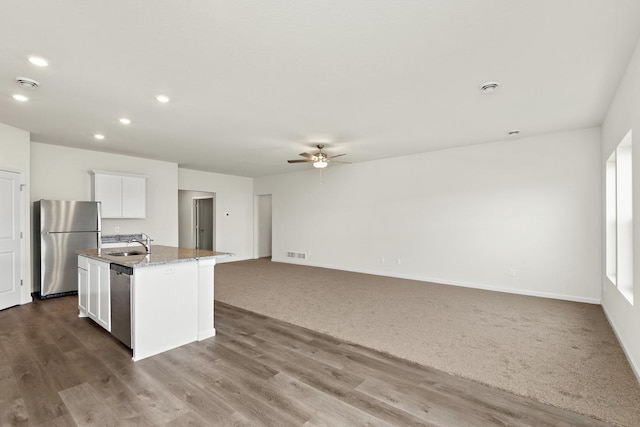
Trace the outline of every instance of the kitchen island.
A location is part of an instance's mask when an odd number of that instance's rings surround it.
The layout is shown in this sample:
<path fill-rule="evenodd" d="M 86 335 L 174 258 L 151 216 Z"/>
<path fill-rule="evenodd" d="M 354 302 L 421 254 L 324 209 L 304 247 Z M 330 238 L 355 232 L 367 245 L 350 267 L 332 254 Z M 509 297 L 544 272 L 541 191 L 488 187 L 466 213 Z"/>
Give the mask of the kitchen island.
<path fill-rule="evenodd" d="M 97 249 L 78 250 L 78 294 L 79 316 L 90 318 L 132 348 L 135 361 L 196 341 L 204 340 L 215 335 L 214 318 L 214 267 L 217 258 L 231 256 L 227 253 L 154 245 L 148 255 L 142 247 L 113 248 L 105 249 L 100 253 Z M 130 317 L 123 322 L 123 313 Z"/>

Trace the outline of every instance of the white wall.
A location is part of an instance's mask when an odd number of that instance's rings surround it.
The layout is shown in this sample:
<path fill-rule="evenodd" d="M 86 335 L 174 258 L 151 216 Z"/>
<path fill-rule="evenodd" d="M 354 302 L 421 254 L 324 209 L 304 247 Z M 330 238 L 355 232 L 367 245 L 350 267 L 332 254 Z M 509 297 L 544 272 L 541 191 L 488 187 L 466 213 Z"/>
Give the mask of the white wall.
<path fill-rule="evenodd" d="M 315 170 L 257 178 L 254 182 L 254 194 L 272 194 L 273 216 L 273 260 L 287 262 L 286 251 L 309 252 L 308 260 L 291 262 L 385 275 L 592 302 L 600 300 L 601 191 L 600 172 L 600 129 L 589 129 L 480 145 L 344 166 L 329 167 L 321 173 Z M 515 278 L 508 275 L 514 268 Z"/>
<path fill-rule="evenodd" d="M 216 193 L 216 251 L 235 253 L 235 257 L 221 259 L 217 262 L 235 261 L 253 258 L 253 179 L 251 178 L 204 172 L 180 168 L 178 172 L 178 186 L 180 190 L 203 191 Z"/>
<path fill-rule="evenodd" d="M 640 42 L 636 47 L 625 74 L 610 107 L 602 126 L 602 155 L 601 162 L 603 166 L 609 156 L 631 128 L 635 140 L 633 150 L 633 211 L 635 215 L 633 222 L 633 237 L 634 247 L 640 240 L 640 224 L 638 215 L 640 211 Z M 621 295 L 614 285 L 603 274 L 602 304 L 636 374 L 640 381 L 640 341 L 639 337 L 640 323 L 640 251 L 636 247 L 633 252 L 633 259 L 634 305 Z M 604 173 L 602 178 L 604 183 Z"/>
<path fill-rule="evenodd" d="M 26 186 L 22 198 L 24 216 L 24 220 L 22 226 L 23 237 L 22 254 L 22 277 L 24 286 L 22 292 L 22 304 L 31 301 L 31 227 L 30 223 L 31 219 L 31 211 L 29 207 L 30 169 L 30 133 L 1 123 L 0 124 L 0 168 L 21 172 L 23 181 Z"/>
<path fill-rule="evenodd" d="M 152 244 L 178 246 L 178 165 L 173 163 L 52 145 L 31 142 L 31 200 L 48 199 L 73 200 L 91 200 L 91 176 L 89 171 L 93 169 L 147 175 L 147 217 L 143 219 L 103 219 L 103 234 L 123 234 L 145 232 L 154 240 Z M 115 227 L 120 227 L 116 233 Z"/>

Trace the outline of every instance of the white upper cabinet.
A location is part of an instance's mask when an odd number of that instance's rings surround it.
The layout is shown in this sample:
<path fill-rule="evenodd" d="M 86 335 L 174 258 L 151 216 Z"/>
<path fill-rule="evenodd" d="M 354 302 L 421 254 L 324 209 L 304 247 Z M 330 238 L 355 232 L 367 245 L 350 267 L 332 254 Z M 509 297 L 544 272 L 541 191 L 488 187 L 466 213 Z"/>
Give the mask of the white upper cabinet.
<path fill-rule="evenodd" d="M 126 176 L 128 177 L 122 177 L 122 216 L 125 218 L 144 218 L 146 215 L 146 178 L 132 177 Z"/>
<path fill-rule="evenodd" d="M 94 179 L 94 201 L 101 201 L 101 210 L 103 218 L 119 218 L 123 217 L 122 188 L 122 177 L 114 175 L 100 174 L 96 173 Z"/>
<path fill-rule="evenodd" d="M 92 172 L 94 176 L 93 185 L 93 200 L 102 202 L 102 218 L 146 218 L 146 176 L 127 174 L 94 170 Z"/>

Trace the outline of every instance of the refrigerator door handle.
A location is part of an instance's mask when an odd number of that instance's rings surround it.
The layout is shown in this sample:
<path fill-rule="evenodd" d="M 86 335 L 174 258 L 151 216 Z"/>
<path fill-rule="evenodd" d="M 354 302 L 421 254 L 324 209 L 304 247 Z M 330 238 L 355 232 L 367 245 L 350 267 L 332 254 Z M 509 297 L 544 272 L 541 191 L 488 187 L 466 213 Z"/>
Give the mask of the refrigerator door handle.
<path fill-rule="evenodd" d="M 43 234 L 65 234 L 84 233 L 96 233 L 100 231 L 98 230 L 83 230 L 81 231 L 44 231 L 40 233 Z"/>

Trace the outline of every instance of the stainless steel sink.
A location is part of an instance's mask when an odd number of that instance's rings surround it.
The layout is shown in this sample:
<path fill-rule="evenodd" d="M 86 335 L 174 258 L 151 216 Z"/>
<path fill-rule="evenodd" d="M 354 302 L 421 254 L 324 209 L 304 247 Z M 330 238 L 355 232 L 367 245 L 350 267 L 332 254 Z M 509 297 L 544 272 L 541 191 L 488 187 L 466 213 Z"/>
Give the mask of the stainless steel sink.
<path fill-rule="evenodd" d="M 146 255 L 146 252 L 138 251 L 119 251 L 115 252 L 111 252 L 105 254 L 107 255 L 114 256 L 129 256 L 142 255 Z"/>

